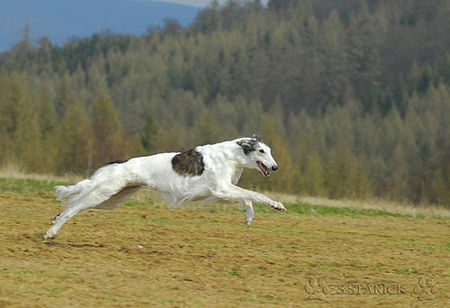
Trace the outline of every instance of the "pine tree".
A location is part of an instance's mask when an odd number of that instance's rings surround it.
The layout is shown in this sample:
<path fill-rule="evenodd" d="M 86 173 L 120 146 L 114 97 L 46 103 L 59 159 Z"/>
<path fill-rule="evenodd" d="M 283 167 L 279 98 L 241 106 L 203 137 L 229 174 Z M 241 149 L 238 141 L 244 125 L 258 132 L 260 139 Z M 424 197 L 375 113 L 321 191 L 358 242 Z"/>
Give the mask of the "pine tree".
<path fill-rule="evenodd" d="M 326 182 L 329 198 L 336 199 L 347 197 L 348 198 L 354 198 L 357 190 L 357 163 L 355 158 L 350 151 L 348 145 L 342 142 L 336 144 L 331 151 L 326 168 Z"/>
<path fill-rule="evenodd" d="M 127 159 L 130 154 L 126 145 L 127 141 L 123 127 L 120 123 L 117 111 L 108 93 L 104 90 L 100 90 L 97 96 L 92 103 L 92 125 L 95 137 L 95 152 L 93 156 L 93 162 L 94 166 L 99 166 L 107 162 Z"/>
<path fill-rule="evenodd" d="M 140 135 L 140 139 L 141 143 L 145 150 L 149 153 L 151 153 L 154 147 L 155 139 L 154 141 L 157 132 L 157 128 L 151 116 L 147 116 L 147 120 L 143 129 Z"/>
<path fill-rule="evenodd" d="M 308 155 L 306 159 L 304 172 L 302 181 L 303 185 L 302 190 L 306 192 L 310 196 L 326 196 L 325 189 L 325 179 L 323 167 L 321 162 L 318 156 L 317 152 L 313 152 Z"/>
<path fill-rule="evenodd" d="M 51 43 L 50 39 L 46 36 L 42 36 L 39 41 L 39 46 L 37 58 L 36 63 L 37 61 L 37 70 L 36 72 L 38 75 L 49 76 L 53 69 L 52 65 L 51 50 L 50 52 L 51 47 Z"/>
<path fill-rule="evenodd" d="M 294 175 L 292 171 L 293 169 L 293 163 L 291 155 L 289 153 L 289 149 L 287 145 L 286 139 L 282 133 L 277 128 L 276 122 L 270 113 L 263 116 L 262 120 L 264 124 L 263 128 L 261 130 L 261 135 L 266 143 L 269 144 L 272 149 L 272 155 L 277 162 L 279 169 L 273 173 L 273 179 L 269 182 L 265 181 L 268 189 L 280 192 L 292 192 L 292 187 Z M 265 180 L 261 178 L 260 180 Z"/>
<path fill-rule="evenodd" d="M 13 134 L 16 129 L 17 117 L 17 106 L 14 102 L 13 95 L 12 97 L 13 86 L 10 81 L 9 76 L 5 74 L 0 74 L 0 166 L 2 167 L 10 163 L 14 157 L 13 138 Z"/>
<path fill-rule="evenodd" d="M 67 108 L 61 125 L 58 130 L 59 134 L 59 147 L 57 163 L 57 172 L 61 174 L 70 173 L 88 175 L 93 169 L 93 154 L 98 150 L 94 148 L 94 138 L 91 124 L 83 107 L 80 103 L 74 103 Z"/>
<path fill-rule="evenodd" d="M 41 164 L 46 173 L 52 172 L 56 172 L 56 163 L 58 152 L 58 121 L 55 109 L 54 108 L 54 101 L 53 99 L 54 95 L 50 84 L 44 82 L 36 96 L 35 100 L 37 104 L 40 132 L 41 146 L 42 150 L 41 159 Z"/>
<path fill-rule="evenodd" d="M 32 100 L 29 88 L 27 86 L 24 81 L 17 75 L 14 74 L 10 77 L 13 79 L 14 87 L 14 100 L 17 105 L 17 125 L 15 133 L 14 131 L 15 149 L 16 157 L 18 165 L 26 171 L 42 171 L 43 167 L 41 163 L 41 137 L 39 123 L 39 110 L 37 104 Z"/>
<path fill-rule="evenodd" d="M 394 150 L 392 160 L 392 164 L 390 167 L 391 173 L 389 178 L 387 182 L 387 192 L 392 200 L 403 201 L 407 195 L 408 176 L 407 159 L 403 149 L 400 145 L 397 145 Z"/>

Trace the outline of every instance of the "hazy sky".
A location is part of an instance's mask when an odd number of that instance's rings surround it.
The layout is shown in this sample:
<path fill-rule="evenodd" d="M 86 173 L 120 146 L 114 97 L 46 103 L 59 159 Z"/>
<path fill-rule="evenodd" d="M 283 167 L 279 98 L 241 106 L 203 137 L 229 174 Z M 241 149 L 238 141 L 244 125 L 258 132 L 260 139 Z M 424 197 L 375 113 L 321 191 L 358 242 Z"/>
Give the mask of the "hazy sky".
<path fill-rule="evenodd" d="M 213 1 L 211 0 L 153 0 L 155 1 L 164 2 L 168 2 L 181 4 L 199 7 L 204 7 L 211 3 Z M 219 0 L 219 3 L 224 4 L 222 3 L 226 3 L 227 0 Z M 267 0 L 262 0 L 261 3 L 265 4 L 269 1 Z"/>

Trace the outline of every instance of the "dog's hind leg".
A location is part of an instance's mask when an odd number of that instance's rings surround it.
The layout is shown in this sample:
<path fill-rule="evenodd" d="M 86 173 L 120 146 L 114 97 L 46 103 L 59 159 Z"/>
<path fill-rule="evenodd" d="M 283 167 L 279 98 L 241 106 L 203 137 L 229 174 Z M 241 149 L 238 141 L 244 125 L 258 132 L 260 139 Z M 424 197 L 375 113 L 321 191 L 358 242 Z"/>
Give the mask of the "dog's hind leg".
<path fill-rule="evenodd" d="M 71 207 L 56 216 L 53 222 L 53 226 L 49 229 L 48 230 L 44 236 L 44 240 L 45 239 L 53 238 L 61 227 L 70 219 L 77 214 L 82 211 L 87 209 L 88 208 L 76 207 Z"/>
<path fill-rule="evenodd" d="M 99 187 L 83 192 L 82 194 L 74 197 L 74 199 L 69 199 L 69 203 L 67 209 L 61 213 L 55 216 L 52 222 L 53 225 L 44 236 L 44 239 L 53 238 L 61 227 L 70 219 L 82 211 L 92 208 L 107 209 L 109 210 L 119 206 L 125 202 L 132 194 L 142 187 L 137 185 L 126 186 L 121 188 L 115 187 L 108 187 L 105 185 L 99 185 Z"/>

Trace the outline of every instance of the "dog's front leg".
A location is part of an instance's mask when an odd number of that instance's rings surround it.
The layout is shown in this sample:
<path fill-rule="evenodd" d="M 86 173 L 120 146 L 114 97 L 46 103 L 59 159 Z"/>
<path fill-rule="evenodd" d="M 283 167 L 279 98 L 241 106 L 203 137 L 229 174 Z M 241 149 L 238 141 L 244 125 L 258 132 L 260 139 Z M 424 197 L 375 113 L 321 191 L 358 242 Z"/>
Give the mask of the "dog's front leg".
<path fill-rule="evenodd" d="M 247 200 L 259 203 L 263 203 L 268 205 L 275 209 L 280 210 L 287 210 L 281 202 L 272 200 L 264 195 L 263 194 L 248 190 L 231 184 L 227 184 L 219 187 L 214 192 L 214 194 L 217 198 L 226 200 L 243 202 Z"/>
<path fill-rule="evenodd" d="M 246 223 L 249 228 L 251 224 L 251 223 L 255 216 L 255 213 L 252 205 L 252 201 L 250 200 L 245 200 L 241 203 L 243 204 L 246 216 Z"/>

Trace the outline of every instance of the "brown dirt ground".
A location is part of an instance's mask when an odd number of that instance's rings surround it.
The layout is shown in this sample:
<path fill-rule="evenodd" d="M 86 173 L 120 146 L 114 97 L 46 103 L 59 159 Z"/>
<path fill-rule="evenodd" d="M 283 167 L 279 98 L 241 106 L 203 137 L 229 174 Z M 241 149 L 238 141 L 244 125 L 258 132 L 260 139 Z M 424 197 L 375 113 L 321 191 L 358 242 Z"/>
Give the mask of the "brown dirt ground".
<path fill-rule="evenodd" d="M 444 307 L 449 304 L 450 258 L 450 222 L 445 219 L 419 219 L 400 217 L 328 214 L 324 215 L 270 212 L 258 214 L 251 228 L 244 226 L 244 214 L 232 205 L 211 208 L 190 206 L 170 210 L 163 204 L 122 207 L 111 211 L 94 210 L 81 213 L 63 227 L 55 240 L 43 241 L 42 236 L 50 225 L 50 220 L 61 208 L 48 196 L 24 196 L 8 192 L 0 194 L 0 306 L 39 307 L 66 306 L 220 306 L 224 307 L 251 306 L 339 306 L 343 307 L 367 305 Z M 378 293 L 373 289 L 375 284 L 379 285 Z"/>

